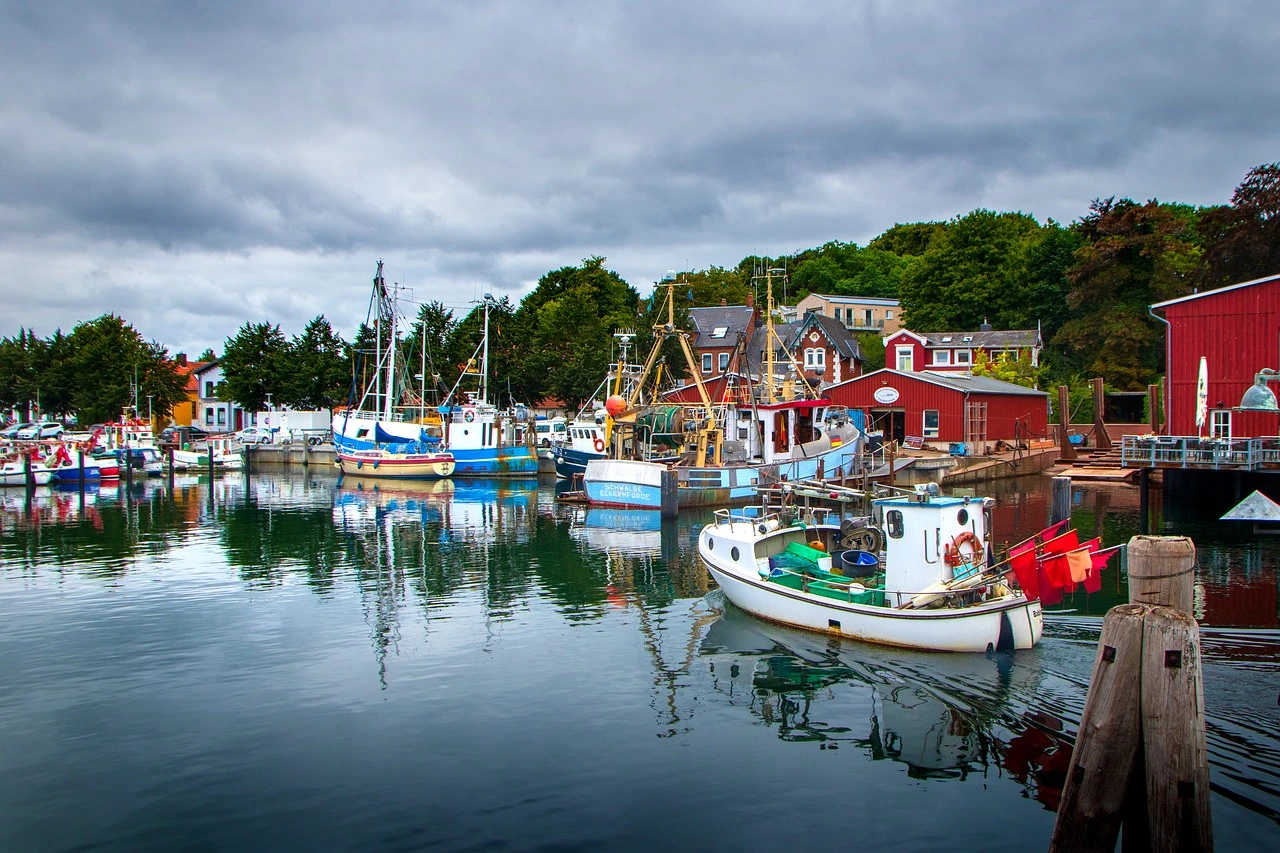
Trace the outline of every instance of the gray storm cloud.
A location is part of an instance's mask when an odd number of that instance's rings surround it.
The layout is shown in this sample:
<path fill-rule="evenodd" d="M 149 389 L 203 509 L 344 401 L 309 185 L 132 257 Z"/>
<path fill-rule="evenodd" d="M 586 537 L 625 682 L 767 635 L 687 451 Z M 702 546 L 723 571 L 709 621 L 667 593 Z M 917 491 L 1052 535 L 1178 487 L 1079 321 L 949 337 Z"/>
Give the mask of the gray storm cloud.
<path fill-rule="evenodd" d="M 7 47 L 0 55 L 0 335 L 27 325 L 43 335 L 113 310 L 174 350 L 216 348 L 243 323 L 271 319 L 291 335 L 321 312 L 348 336 L 363 316 L 366 283 L 379 256 L 418 299 L 438 299 L 460 309 L 484 289 L 518 298 L 545 271 L 598 254 L 642 291 L 668 267 L 732 266 L 748 253 L 782 254 L 840 239 L 863 242 L 897 222 L 945 219 L 985 206 L 1069 222 L 1085 213 L 1092 197 L 1116 195 L 1204 204 L 1224 203 L 1249 167 L 1274 160 L 1280 97 L 1271 65 L 1280 28 L 1267 5 L 1084 3 L 1053 7 L 1032 3 L 767 3 L 482 2 L 452 4 L 0 3 Z"/>

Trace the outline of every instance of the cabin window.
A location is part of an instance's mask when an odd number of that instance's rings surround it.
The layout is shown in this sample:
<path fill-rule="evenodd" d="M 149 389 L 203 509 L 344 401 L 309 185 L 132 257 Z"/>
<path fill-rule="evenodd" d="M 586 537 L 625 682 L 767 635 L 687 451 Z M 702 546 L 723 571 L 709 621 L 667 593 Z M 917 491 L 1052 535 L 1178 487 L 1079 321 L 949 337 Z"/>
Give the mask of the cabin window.
<path fill-rule="evenodd" d="M 923 410 L 923 427 L 922 434 L 924 438 L 937 438 L 939 435 L 939 410 Z"/>
<path fill-rule="evenodd" d="M 703 373 L 710 374 L 712 371 L 712 366 L 713 362 L 711 353 L 704 353 L 702 356 L 702 364 L 701 368 Z"/>
<path fill-rule="evenodd" d="M 723 352 L 718 355 L 719 371 L 723 372 L 727 370 L 729 359 L 729 353 Z"/>
<path fill-rule="evenodd" d="M 1211 412 L 1211 429 L 1210 433 L 1211 437 L 1230 440 L 1232 436 L 1231 421 L 1231 410 L 1215 410 Z"/>
<path fill-rule="evenodd" d="M 896 349 L 896 369 L 901 372 L 913 372 L 913 347 L 909 346 L 898 346 Z"/>
<path fill-rule="evenodd" d="M 904 534 L 903 517 L 902 512 L 898 510 L 891 510 L 886 513 L 885 519 L 887 532 L 890 538 L 897 539 L 902 538 Z"/>
<path fill-rule="evenodd" d="M 804 350 L 804 365 L 806 369 L 821 369 L 825 367 L 825 357 L 826 351 L 822 348 L 812 348 Z"/>
<path fill-rule="evenodd" d="M 943 350 L 935 350 L 933 354 L 934 364 L 937 365 L 949 366 L 951 363 L 951 350 L 941 349 Z"/>
<path fill-rule="evenodd" d="M 964 364 L 966 365 L 971 364 L 971 350 L 957 350 L 955 353 L 955 364 Z"/>

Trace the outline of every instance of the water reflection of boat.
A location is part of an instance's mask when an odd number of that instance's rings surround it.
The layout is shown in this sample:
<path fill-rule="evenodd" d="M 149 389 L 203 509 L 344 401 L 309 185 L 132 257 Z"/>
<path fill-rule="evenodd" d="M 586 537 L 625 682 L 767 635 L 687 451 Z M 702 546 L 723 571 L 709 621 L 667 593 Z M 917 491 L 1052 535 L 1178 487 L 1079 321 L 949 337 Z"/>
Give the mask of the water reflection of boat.
<path fill-rule="evenodd" d="M 912 778 L 961 779 L 999 766 L 1024 787 L 1025 793 L 1052 807 L 1056 804 L 1070 752 L 1069 742 L 1061 736 L 1062 723 L 1034 704 L 1042 681 L 1039 668 L 1016 665 L 1011 655 L 973 656 L 933 655 L 837 641 L 826 643 L 800 631 L 762 623 L 731 607 L 704 632 L 699 651 L 718 692 L 730 697 L 731 703 L 745 705 L 783 740 L 851 746 L 863 750 L 869 759 L 903 762 Z"/>
<path fill-rule="evenodd" d="M 538 491 L 537 480 L 456 480 L 412 481 L 376 480 L 344 476 L 339 481 L 334 497 L 334 520 L 340 524 L 368 524 L 380 519 L 391 517 L 409 519 L 416 515 L 422 520 L 429 516 L 440 525 L 440 542 L 457 540 L 497 542 L 513 530 L 517 532 L 515 542 L 527 539 L 535 512 Z"/>
<path fill-rule="evenodd" d="M 652 510 L 642 510 L 592 507 L 584 509 L 569 530 L 570 537 L 597 551 L 619 552 L 626 555 L 657 556 L 662 551 L 662 528 L 660 512 Z"/>

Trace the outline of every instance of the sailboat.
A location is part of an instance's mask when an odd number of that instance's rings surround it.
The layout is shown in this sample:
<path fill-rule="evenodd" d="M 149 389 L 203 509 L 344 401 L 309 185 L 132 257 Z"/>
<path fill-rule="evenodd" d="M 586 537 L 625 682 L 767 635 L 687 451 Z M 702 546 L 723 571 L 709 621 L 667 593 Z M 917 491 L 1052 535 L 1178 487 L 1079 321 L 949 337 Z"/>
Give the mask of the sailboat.
<path fill-rule="evenodd" d="M 344 474 L 385 478 L 432 479 L 450 476 L 454 471 L 454 458 L 442 448 L 438 417 L 428 417 L 421 400 L 416 412 L 400 405 L 397 381 L 397 327 L 398 323 L 397 286 L 387 287 L 383 275 L 383 261 L 378 259 L 369 312 L 375 331 L 375 369 L 358 402 L 334 414 L 332 423 L 337 465 Z"/>
<path fill-rule="evenodd" d="M 689 334 L 674 325 L 674 272 L 665 277 L 667 320 L 654 326 L 655 340 L 641 376 L 622 410 L 613 415 L 616 427 L 609 456 L 587 462 L 582 485 L 590 504 L 659 509 L 740 504 L 755 500 L 758 486 L 771 482 L 828 476 L 857 467 L 862 435 L 860 415 L 812 394 L 778 394 L 774 365 L 774 346 L 782 347 L 772 325 L 772 278 L 768 279 L 766 360 L 760 388 L 745 388 L 712 402 L 689 344 Z M 670 337 L 678 340 L 697 394 L 697 403 L 638 405 L 640 390 L 657 362 L 663 345 Z M 813 392 L 792 359 L 792 367 L 807 391 Z"/>
<path fill-rule="evenodd" d="M 530 424 L 524 431 L 525 441 L 521 442 L 517 436 L 517 427 L 528 420 L 528 413 L 518 408 L 509 412 L 490 403 L 488 386 L 490 318 L 491 297 L 486 293 L 484 301 L 484 322 L 482 338 L 454 387 L 438 409 L 443 425 L 443 442 L 455 463 L 454 476 L 491 477 L 536 476 L 538 472 L 538 458 L 532 443 L 535 438 L 535 431 Z M 478 389 L 462 389 L 463 382 L 473 378 L 478 382 Z"/>

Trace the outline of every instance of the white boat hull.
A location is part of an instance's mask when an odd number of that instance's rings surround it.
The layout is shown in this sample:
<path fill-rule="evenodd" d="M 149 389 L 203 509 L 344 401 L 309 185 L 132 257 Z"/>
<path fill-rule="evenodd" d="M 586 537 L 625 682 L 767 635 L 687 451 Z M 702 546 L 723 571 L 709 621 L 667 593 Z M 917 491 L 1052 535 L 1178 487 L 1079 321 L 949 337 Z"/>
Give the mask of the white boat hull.
<path fill-rule="evenodd" d="M 840 601 L 825 595 L 798 590 L 761 578 L 755 545 L 770 534 L 760 535 L 756 523 L 743 521 L 710 525 L 699 535 L 699 555 L 728 600 L 739 608 L 771 622 L 878 644 L 927 650 L 966 652 L 1032 648 L 1040 639 L 1044 628 L 1040 601 L 1029 601 L 1018 591 L 969 606 L 915 610 Z M 735 547 L 740 559 L 731 559 Z"/>

